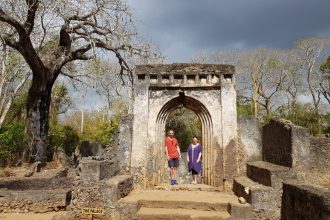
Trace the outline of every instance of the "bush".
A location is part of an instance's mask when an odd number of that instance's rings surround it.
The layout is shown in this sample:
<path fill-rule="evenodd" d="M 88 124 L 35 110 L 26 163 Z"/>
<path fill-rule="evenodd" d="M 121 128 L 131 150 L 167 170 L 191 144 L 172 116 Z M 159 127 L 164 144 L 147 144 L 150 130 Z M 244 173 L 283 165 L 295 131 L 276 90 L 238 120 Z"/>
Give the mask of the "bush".
<path fill-rule="evenodd" d="M 104 145 L 109 143 L 113 134 L 114 134 L 118 127 L 118 123 L 112 121 L 106 120 L 96 120 L 95 119 L 94 124 L 89 124 L 85 126 L 83 134 L 81 135 L 81 139 L 84 140 L 93 141 Z"/>
<path fill-rule="evenodd" d="M 14 122 L 9 124 L 0 130 L 0 159 L 2 163 L 7 163 L 19 158 L 27 148 L 27 137 L 24 131 L 24 126 L 22 123 L 18 122 Z"/>
<path fill-rule="evenodd" d="M 78 134 L 72 127 L 59 125 L 55 125 L 51 125 L 49 143 L 48 150 L 47 154 L 48 160 L 51 160 L 53 156 L 54 151 L 59 147 L 63 148 L 66 154 L 70 156 L 75 149 L 79 144 L 80 143 L 80 139 Z"/>
<path fill-rule="evenodd" d="M 310 134 L 315 135 L 319 133 L 320 119 L 321 116 L 316 112 L 310 104 L 301 104 L 300 103 L 293 105 L 289 110 L 283 111 L 279 116 L 283 118 L 289 120 L 295 124 L 306 128 L 308 129 Z"/>

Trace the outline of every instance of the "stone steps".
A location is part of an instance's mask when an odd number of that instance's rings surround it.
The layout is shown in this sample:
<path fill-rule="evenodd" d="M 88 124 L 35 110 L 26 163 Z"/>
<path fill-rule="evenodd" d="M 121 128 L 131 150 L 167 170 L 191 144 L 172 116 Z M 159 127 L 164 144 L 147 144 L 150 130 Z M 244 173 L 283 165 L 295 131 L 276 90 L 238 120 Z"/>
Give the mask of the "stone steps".
<path fill-rule="evenodd" d="M 272 187 L 265 186 L 254 181 L 245 176 L 239 176 L 241 177 L 234 178 L 233 186 L 233 190 L 238 197 L 242 197 L 250 204 L 251 204 L 254 209 L 263 209 L 268 208 L 270 202 L 271 204 L 274 197 L 273 198 L 274 194 Z"/>
<path fill-rule="evenodd" d="M 147 190 L 145 191 L 134 191 L 128 196 L 119 201 L 119 210 L 122 219 L 135 219 L 136 215 L 139 219 L 227 219 L 231 216 L 235 219 L 244 219 L 250 214 L 250 205 L 246 204 L 240 204 L 237 197 L 231 194 L 219 192 L 197 191 L 177 191 L 155 190 Z M 211 218 L 215 216 L 221 217 L 223 218 Z M 177 210 L 181 210 L 183 212 L 178 212 Z M 191 214 L 195 212 L 195 216 Z M 178 218 L 173 217 L 178 215 Z"/>
<path fill-rule="evenodd" d="M 261 209 L 278 211 L 280 207 L 281 203 L 282 189 L 283 181 L 294 178 L 296 178 L 296 172 L 291 168 L 263 161 L 255 161 L 251 162 L 247 162 L 247 167 L 246 176 L 242 176 L 234 178 L 233 189 L 235 195 L 245 198 L 248 203 L 250 203 L 253 208 L 259 210 Z"/>
<path fill-rule="evenodd" d="M 247 162 L 247 177 L 248 177 L 252 180 L 261 184 L 272 187 L 276 189 L 280 189 L 282 186 L 283 179 L 284 180 L 292 178 L 296 178 L 296 174 L 291 168 L 263 161 L 254 161 L 252 162 Z"/>
<path fill-rule="evenodd" d="M 169 220 L 188 220 L 192 219 L 197 220 L 224 220 L 231 219 L 231 218 L 230 214 L 226 211 L 205 211 L 190 209 L 179 209 L 157 208 L 151 208 L 141 207 L 137 214 L 137 219 L 140 220 L 152 220 L 156 219 Z"/>
<path fill-rule="evenodd" d="M 187 184 L 169 185 L 168 183 L 164 183 L 154 187 L 154 188 L 158 190 L 175 191 L 201 191 L 216 192 L 220 192 L 220 189 L 217 187 L 212 186 L 203 184 Z"/>

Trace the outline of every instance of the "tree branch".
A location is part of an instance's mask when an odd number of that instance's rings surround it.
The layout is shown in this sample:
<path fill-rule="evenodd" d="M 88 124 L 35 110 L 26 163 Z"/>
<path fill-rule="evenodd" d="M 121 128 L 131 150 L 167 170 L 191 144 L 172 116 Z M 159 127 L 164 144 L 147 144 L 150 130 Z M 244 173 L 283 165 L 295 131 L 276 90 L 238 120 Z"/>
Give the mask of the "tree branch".
<path fill-rule="evenodd" d="M 26 0 L 26 3 L 28 7 L 28 11 L 26 20 L 24 24 L 24 27 L 26 31 L 27 35 L 30 35 L 34 27 L 34 23 L 36 12 L 39 6 L 39 0 Z"/>
<path fill-rule="evenodd" d="M 15 28 L 15 29 L 19 34 L 20 36 L 24 35 L 22 36 L 26 35 L 26 33 L 24 27 L 16 20 L 12 17 L 6 14 L 2 9 L 1 7 L 0 9 L 0 21 L 4 22 L 10 25 Z"/>

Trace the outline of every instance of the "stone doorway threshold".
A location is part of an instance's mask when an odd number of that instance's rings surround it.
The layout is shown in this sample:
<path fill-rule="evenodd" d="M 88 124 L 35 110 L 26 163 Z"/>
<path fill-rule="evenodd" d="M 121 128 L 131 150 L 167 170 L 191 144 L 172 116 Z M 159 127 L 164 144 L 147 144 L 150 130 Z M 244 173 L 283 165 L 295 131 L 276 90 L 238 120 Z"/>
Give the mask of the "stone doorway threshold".
<path fill-rule="evenodd" d="M 204 184 L 184 184 L 172 185 L 165 183 L 159 185 L 154 187 L 155 190 L 175 191 L 198 191 L 215 192 L 219 192 L 221 191 L 220 188 Z"/>
<path fill-rule="evenodd" d="M 168 184 L 161 184 L 163 185 L 156 186 L 151 190 L 134 190 L 127 196 L 119 200 L 118 219 L 161 220 L 197 219 L 224 220 L 231 219 L 240 220 L 247 219 L 251 212 L 251 208 L 249 204 L 241 204 L 238 199 L 238 197 L 232 194 L 221 192 L 216 188 L 208 185 L 200 184 L 197 185 L 189 184 L 176 185 L 172 186 Z"/>

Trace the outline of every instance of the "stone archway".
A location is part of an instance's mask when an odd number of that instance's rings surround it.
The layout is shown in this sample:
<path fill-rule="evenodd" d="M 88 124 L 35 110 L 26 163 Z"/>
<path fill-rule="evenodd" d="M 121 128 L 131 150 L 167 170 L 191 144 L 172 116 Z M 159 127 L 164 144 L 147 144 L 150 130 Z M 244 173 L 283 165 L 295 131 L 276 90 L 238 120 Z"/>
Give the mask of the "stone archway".
<path fill-rule="evenodd" d="M 154 155 L 157 155 L 154 164 L 154 170 L 158 170 L 159 173 L 152 178 L 154 178 L 153 182 L 155 184 L 159 183 L 168 178 L 168 175 L 166 171 L 166 162 L 164 156 L 164 150 L 163 148 L 165 124 L 168 117 L 171 112 L 179 107 L 185 107 L 193 111 L 197 115 L 200 120 L 202 124 L 202 135 L 203 157 L 203 183 L 211 185 L 215 185 L 214 180 L 215 173 L 213 169 L 216 167 L 212 163 L 214 156 L 214 146 L 212 134 L 213 134 L 212 130 L 213 128 L 212 119 L 206 107 L 199 101 L 191 97 L 187 96 L 181 91 L 178 96 L 164 104 L 159 113 L 156 120 L 156 146 Z M 184 162 L 182 165 L 185 166 Z"/>
<path fill-rule="evenodd" d="M 223 186 L 226 180 L 231 180 L 237 171 L 237 159 L 238 157 L 236 148 L 237 136 L 236 93 L 234 86 L 234 66 L 228 65 L 192 64 L 172 64 L 170 65 L 142 65 L 136 67 L 134 78 L 134 100 L 133 113 L 134 117 L 133 124 L 132 145 L 130 163 L 130 168 L 131 172 L 135 177 L 136 182 L 145 186 L 156 185 L 164 181 L 167 175 L 166 170 L 163 138 L 166 120 L 170 112 L 181 106 L 188 108 L 196 113 L 202 123 L 202 143 L 204 147 L 203 154 L 203 171 L 204 183 L 215 186 Z"/>

